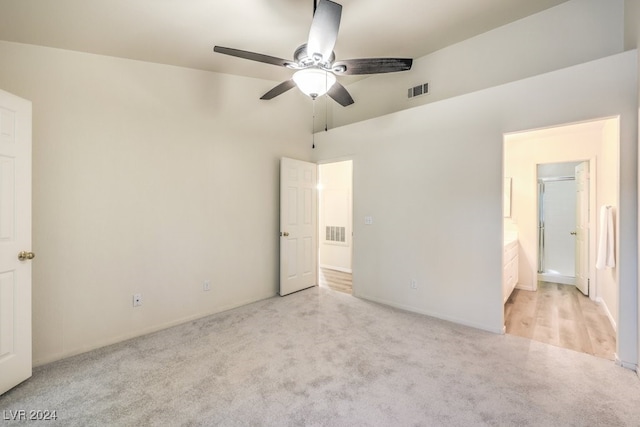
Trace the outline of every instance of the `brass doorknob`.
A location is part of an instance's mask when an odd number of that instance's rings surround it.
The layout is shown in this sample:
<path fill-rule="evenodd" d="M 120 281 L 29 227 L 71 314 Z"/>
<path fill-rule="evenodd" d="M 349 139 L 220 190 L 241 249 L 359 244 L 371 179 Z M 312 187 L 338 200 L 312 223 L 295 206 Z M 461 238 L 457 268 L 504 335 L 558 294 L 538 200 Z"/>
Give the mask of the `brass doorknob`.
<path fill-rule="evenodd" d="M 285 237 L 288 237 L 289 235 L 289 233 L 288 232 L 284 232 L 282 235 Z"/>
<path fill-rule="evenodd" d="M 35 253 L 26 251 L 22 251 L 18 253 L 18 258 L 20 261 L 31 260 L 35 257 Z"/>
<path fill-rule="evenodd" d="M 575 230 L 574 232 L 570 232 L 570 234 L 575 236 L 576 234 L 577 236 L 577 232 Z"/>

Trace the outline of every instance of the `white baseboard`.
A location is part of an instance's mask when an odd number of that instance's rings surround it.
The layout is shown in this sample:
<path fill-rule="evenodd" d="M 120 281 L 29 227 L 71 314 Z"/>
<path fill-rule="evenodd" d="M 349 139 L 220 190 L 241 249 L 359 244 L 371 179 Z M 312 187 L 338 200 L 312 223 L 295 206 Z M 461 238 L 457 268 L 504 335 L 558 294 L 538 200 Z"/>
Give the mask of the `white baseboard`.
<path fill-rule="evenodd" d="M 523 290 L 528 291 L 532 291 L 532 292 L 536 290 L 531 286 L 525 286 L 518 284 L 516 284 L 515 289 Z"/>
<path fill-rule="evenodd" d="M 250 304 L 277 296 L 271 293 L 264 293 L 255 297 L 230 304 L 218 307 L 202 312 L 172 320 L 149 327 L 112 337 L 75 348 L 37 358 L 32 360 L 32 367 L 35 368 L 63 359 L 111 345 L 152 333 L 166 329 L 212 315 Z"/>
<path fill-rule="evenodd" d="M 334 266 L 321 264 L 320 267 L 321 268 L 338 271 L 348 273 L 352 273 L 352 269 L 341 267 Z"/>
<path fill-rule="evenodd" d="M 538 273 L 538 280 L 541 281 L 551 282 L 556 283 L 570 285 L 575 285 L 575 277 L 543 273 Z"/>
<path fill-rule="evenodd" d="M 397 308 L 403 310 L 436 318 L 454 323 L 497 334 L 503 334 L 505 329 L 504 325 L 498 327 L 494 327 L 469 321 L 455 317 L 444 315 L 440 313 L 428 310 L 425 310 L 391 301 L 385 299 L 358 294 L 357 297 L 361 299 Z"/>
<path fill-rule="evenodd" d="M 625 362 L 619 359 L 619 358 L 617 354 L 615 354 L 615 364 L 623 368 L 632 370 L 636 372 L 637 374 L 639 368 L 637 364 L 633 363 Z"/>
<path fill-rule="evenodd" d="M 609 310 L 605 302 L 601 297 L 596 297 L 596 302 L 602 306 L 615 332 L 617 332 L 617 325 L 615 320 Z"/>

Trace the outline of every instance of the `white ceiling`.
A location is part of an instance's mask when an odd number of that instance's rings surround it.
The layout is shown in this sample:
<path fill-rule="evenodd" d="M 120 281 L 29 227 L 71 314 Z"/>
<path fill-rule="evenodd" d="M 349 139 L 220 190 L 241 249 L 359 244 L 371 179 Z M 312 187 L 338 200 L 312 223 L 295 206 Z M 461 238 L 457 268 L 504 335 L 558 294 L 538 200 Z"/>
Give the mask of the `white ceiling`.
<path fill-rule="evenodd" d="M 46 46 L 267 79 L 279 81 L 289 78 L 291 70 L 231 57 L 211 52 L 215 44 L 291 59 L 296 48 L 306 41 L 312 17 L 313 0 L 27 0 L 0 0 L 0 39 L 9 41 Z M 338 0 L 343 6 L 341 26 L 335 50 L 337 59 L 369 57 L 420 57 L 449 45 L 564 2 L 568 0 Z"/>

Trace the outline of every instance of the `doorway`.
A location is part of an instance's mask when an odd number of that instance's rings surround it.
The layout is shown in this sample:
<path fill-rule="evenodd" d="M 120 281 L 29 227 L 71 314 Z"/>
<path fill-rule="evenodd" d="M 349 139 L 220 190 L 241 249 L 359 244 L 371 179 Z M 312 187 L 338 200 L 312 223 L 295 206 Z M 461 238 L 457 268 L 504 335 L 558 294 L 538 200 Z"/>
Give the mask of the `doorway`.
<path fill-rule="evenodd" d="M 581 162 L 565 162 L 561 163 L 547 163 L 537 165 L 538 199 L 538 280 L 571 285 L 575 285 L 576 267 L 576 220 L 577 214 L 575 169 Z"/>
<path fill-rule="evenodd" d="M 318 274 L 320 286 L 325 287 L 348 294 L 353 294 L 352 266 L 353 236 L 352 193 L 353 189 L 352 178 L 353 162 L 350 160 L 318 165 L 318 198 L 319 202 L 318 233 L 319 239 L 318 262 L 319 270 Z"/>
<path fill-rule="evenodd" d="M 598 207 L 604 204 L 617 206 L 619 173 L 617 160 L 619 151 L 619 118 L 611 118 L 505 135 L 504 151 L 504 176 L 511 181 L 511 209 L 504 222 L 504 234 L 516 234 L 518 243 L 518 281 L 503 307 L 506 333 L 614 360 L 616 347 L 617 290 L 618 286 L 615 272 L 596 270 L 595 265 Z M 580 162 L 582 171 L 588 164 L 587 176 L 591 178 L 583 189 L 588 196 L 578 194 L 577 166 Z M 578 214 L 580 204 L 587 211 L 586 219 Z M 577 283 L 585 283 L 579 292 Z"/>

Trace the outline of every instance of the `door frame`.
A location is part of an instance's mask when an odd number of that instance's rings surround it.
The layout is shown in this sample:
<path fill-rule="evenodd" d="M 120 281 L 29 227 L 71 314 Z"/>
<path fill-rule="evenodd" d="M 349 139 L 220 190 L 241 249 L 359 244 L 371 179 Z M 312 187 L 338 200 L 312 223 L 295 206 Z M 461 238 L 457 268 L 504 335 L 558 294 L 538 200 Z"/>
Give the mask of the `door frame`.
<path fill-rule="evenodd" d="M 541 163 L 537 163 L 534 172 L 536 186 L 538 182 L 538 170 L 537 166 L 541 164 L 558 163 L 567 163 L 584 162 L 588 163 L 589 171 L 589 244 L 588 269 L 589 273 L 588 282 L 588 294 L 589 298 L 595 301 L 597 293 L 597 285 L 595 264 L 596 244 L 597 239 L 596 232 L 596 201 L 597 193 L 596 158 L 577 158 L 564 160 L 560 162 L 556 161 L 552 161 Z M 540 251 L 538 239 L 536 245 L 534 265 L 539 265 L 540 261 L 539 257 Z M 539 221 L 540 203 L 540 192 L 536 191 L 537 196 L 535 210 Z M 536 270 L 533 282 L 533 291 L 537 291 L 538 274 Z"/>
<path fill-rule="evenodd" d="M 546 240 L 545 238 L 546 224 L 543 226 L 545 231 L 540 231 L 540 224 L 546 222 L 544 196 L 546 192 L 546 185 L 550 183 L 554 183 L 570 181 L 576 182 L 575 177 L 573 176 L 560 176 L 556 177 L 544 178 L 537 177 L 538 189 L 538 228 L 539 226 L 538 235 L 538 280 L 546 274 L 543 268 L 545 265 L 545 258 L 540 256 L 540 252 L 544 252 Z M 562 276 L 554 277 L 557 283 L 572 285 L 575 285 L 576 281 L 575 271 L 573 278 L 570 276 Z M 575 244 L 572 245 L 574 253 L 574 259 L 577 255 Z M 577 163 L 575 162 L 561 162 L 564 163 Z M 574 214 L 574 218 L 577 211 L 577 206 Z"/>
<path fill-rule="evenodd" d="M 345 156 L 343 157 L 339 157 L 321 160 L 316 162 L 318 166 L 318 185 L 320 184 L 319 173 L 320 166 L 323 165 L 348 161 L 351 161 L 351 198 L 350 202 L 351 242 L 350 248 L 352 284 L 352 296 L 357 296 L 356 268 L 354 260 L 354 256 L 356 241 L 356 231 L 355 233 L 356 225 L 354 209 L 355 191 L 355 175 L 356 161 L 354 157 L 350 156 Z M 320 270 L 320 220 L 320 190 L 317 193 L 317 213 L 317 227 L 318 231 L 317 246 L 317 269 Z"/>

